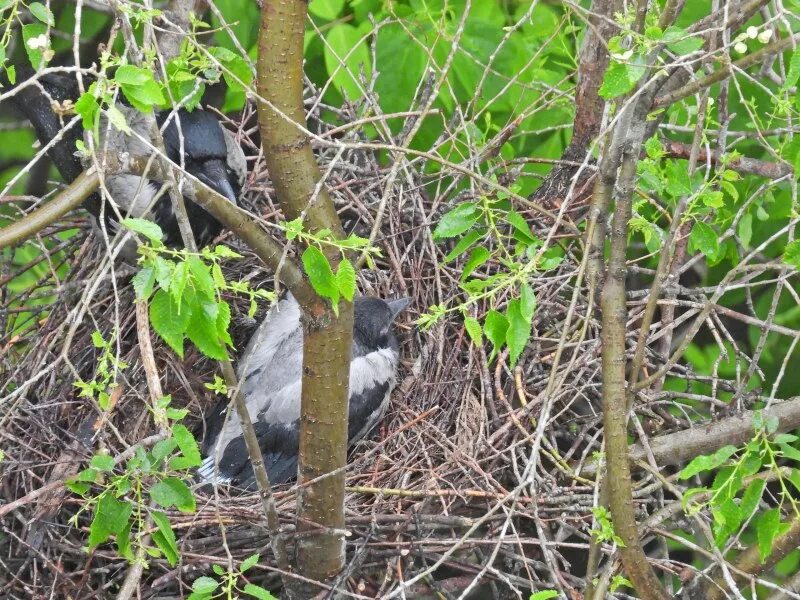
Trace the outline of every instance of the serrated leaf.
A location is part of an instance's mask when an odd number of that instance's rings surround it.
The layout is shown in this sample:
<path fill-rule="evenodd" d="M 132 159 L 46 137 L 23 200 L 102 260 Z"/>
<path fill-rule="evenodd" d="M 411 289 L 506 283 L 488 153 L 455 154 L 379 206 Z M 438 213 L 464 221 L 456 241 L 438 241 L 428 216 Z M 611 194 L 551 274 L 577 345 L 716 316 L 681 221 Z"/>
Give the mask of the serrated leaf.
<path fill-rule="evenodd" d="M 137 298 L 145 300 L 149 298 L 152 292 L 156 279 L 153 267 L 148 266 L 143 268 L 133 277 L 132 282 Z"/>
<path fill-rule="evenodd" d="M 231 309 L 227 302 L 221 300 L 217 305 L 216 331 L 221 341 L 229 346 L 233 346 L 233 342 L 230 335 L 229 329 L 231 318 Z"/>
<path fill-rule="evenodd" d="M 509 302 L 506 313 L 509 325 L 506 335 L 506 343 L 509 349 L 510 366 L 514 366 L 524 350 L 530 337 L 531 331 L 531 324 L 523 316 L 521 312 L 520 300 L 516 299 Z"/>
<path fill-rule="evenodd" d="M 611 62 L 604 76 L 602 84 L 598 92 L 601 97 L 608 100 L 621 96 L 632 90 L 635 85 L 638 81 L 638 78 L 634 80 L 632 76 L 639 71 L 631 69 L 629 65 L 618 62 Z"/>
<path fill-rule="evenodd" d="M 132 65 L 123 65 L 118 67 L 113 80 L 119 84 L 124 95 L 133 107 L 142 112 L 148 112 L 155 106 L 165 105 L 166 101 L 160 86 L 155 80 L 153 71 Z"/>
<path fill-rule="evenodd" d="M 28 7 L 32 15 L 41 22 L 51 26 L 51 27 L 55 26 L 55 22 L 52 13 L 46 6 L 39 2 L 32 2 Z"/>
<path fill-rule="evenodd" d="M 150 491 L 151 500 L 163 508 L 169 508 L 174 506 L 182 512 L 191 513 L 195 511 L 196 507 L 194 496 L 184 481 L 176 477 L 167 477 L 152 487 Z"/>
<path fill-rule="evenodd" d="M 777 535 L 780 523 L 780 508 L 773 508 L 764 512 L 757 521 L 756 528 L 760 559 L 763 564 L 772 551 L 772 543 Z"/>
<path fill-rule="evenodd" d="M 95 508 L 95 513 L 90 528 L 88 542 L 89 547 L 93 548 L 107 540 L 112 534 L 116 535 L 122 531 L 131 515 L 133 506 L 130 502 L 118 501 L 111 493 L 106 493 L 100 499 Z"/>
<path fill-rule="evenodd" d="M 536 308 L 536 298 L 533 290 L 529 284 L 525 283 L 520 290 L 520 311 L 523 318 L 530 325 Z"/>
<path fill-rule="evenodd" d="M 160 288 L 155 294 L 151 302 L 149 312 L 151 323 L 154 329 L 165 342 L 182 358 L 184 354 L 183 342 L 186 331 L 190 321 L 191 311 L 185 305 L 181 311 L 170 295 Z"/>
<path fill-rule="evenodd" d="M 209 266 L 196 256 L 190 256 L 187 260 L 188 268 L 192 278 L 192 283 L 196 292 L 210 299 L 215 298 L 216 290 L 214 280 Z"/>
<path fill-rule="evenodd" d="M 476 346 L 480 346 L 482 342 L 482 329 L 480 324 L 476 318 L 472 317 L 465 317 L 464 324 L 465 322 L 465 328 L 470 338 Z"/>
<path fill-rule="evenodd" d="M 103 454 L 99 454 L 92 457 L 90 461 L 90 467 L 98 471 L 110 472 L 113 471 L 115 464 L 113 457 Z"/>
<path fill-rule="evenodd" d="M 172 429 L 174 438 L 184 457 L 193 463 L 191 466 L 199 466 L 202 462 L 198 445 L 192 433 L 183 425 L 175 424 Z"/>
<path fill-rule="evenodd" d="M 159 511 L 153 511 L 150 513 L 159 530 L 152 534 L 152 538 L 158 547 L 164 554 L 170 566 L 176 566 L 179 556 L 176 539 L 168 518 L 165 514 Z"/>
<path fill-rule="evenodd" d="M 227 246 L 223 245 L 216 245 L 214 249 L 214 254 L 221 258 L 242 258 L 242 255 L 236 252 Z"/>
<path fill-rule="evenodd" d="M 82 117 L 82 123 L 85 130 L 92 130 L 94 126 L 95 118 L 100 108 L 97 100 L 91 92 L 85 92 L 79 97 L 74 106 L 75 112 Z"/>
<path fill-rule="evenodd" d="M 45 53 L 50 49 L 50 44 L 47 32 L 47 26 L 40 23 L 31 23 L 22 26 L 22 35 L 24 47 L 32 66 L 37 70 L 49 61 L 48 54 Z"/>
<path fill-rule="evenodd" d="M 332 82 L 336 89 L 351 100 L 356 100 L 363 94 L 360 82 L 362 70 L 369 81 L 371 73 L 371 65 L 370 54 L 366 38 L 359 29 L 347 23 L 336 23 L 324 34 L 325 42 L 323 49 L 325 66 Z"/>
<path fill-rule="evenodd" d="M 712 227 L 701 221 L 697 221 L 693 227 L 690 236 L 690 241 L 695 249 L 697 249 L 711 261 L 714 261 L 719 255 L 720 248 L 719 243 L 719 237 Z"/>
<path fill-rule="evenodd" d="M 343 258 L 338 266 L 336 276 L 336 283 L 340 293 L 348 302 L 352 301 L 356 290 L 356 273 L 352 264 L 347 258 Z"/>
<path fill-rule="evenodd" d="M 480 216 L 480 212 L 474 203 L 468 202 L 461 204 L 442 216 L 433 233 L 433 239 L 441 239 L 454 237 L 466 231 L 477 221 Z"/>
<path fill-rule="evenodd" d="M 209 594 L 218 588 L 219 582 L 211 577 L 203 576 L 195 580 L 192 584 L 192 591 L 203 594 Z"/>
<path fill-rule="evenodd" d="M 509 327 L 508 319 L 500 313 L 494 310 L 490 310 L 487 314 L 484 321 L 484 331 L 487 337 L 493 345 L 493 357 L 506 340 L 506 334 Z"/>
<path fill-rule="evenodd" d="M 785 247 L 783 255 L 783 263 L 793 266 L 800 271 L 800 240 L 795 240 Z"/>
<path fill-rule="evenodd" d="M 482 246 L 477 246 L 472 251 L 468 259 L 465 264 L 460 277 L 461 281 L 465 280 L 475 269 L 488 261 L 491 256 L 489 250 Z"/>
<path fill-rule="evenodd" d="M 486 231 L 480 230 L 474 230 L 470 231 L 460 239 L 449 253 L 445 256 L 444 261 L 445 263 L 450 262 L 462 254 L 474 243 L 484 235 Z"/>
<path fill-rule="evenodd" d="M 276 600 L 278 599 L 268 591 L 261 587 L 253 584 L 247 583 L 243 589 L 244 593 L 259 599 L 260 600 Z"/>
<path fill-rule="evenodd" d="M 218 304 L 213 304 L 216 313 L 211 321 L 207 309 L 208 305 L 203 307 L 203 310 L 193 310 L 185 330 L 186 335 L 204 355 L 215 360 L 228 360 L 228 354 L 223 340 L 219 335 L 217 327 Z"/>
<path fill-rule="evenodd" d="M 795 85 L 800 77 L 800 49 L 795 49 L 791 58 L 785 81 L 781 89 L 782 93 L 788 90 Z"/>
<path fill-rule="evenodd" d="M 122 225 L 154 242 L 160 242 L 163 237 L 163 233 L 160 227 L 155 222 L 140 218 L 127 218 L 122 220 Z"/>
<path fill-rule="evenodd" d="M 528 224 L 522 215 L 515 211 L 508 211 L 506 218 L 518 234 L 524 238 L 524 241 L 531 243 L 537 241 L 538 239 L 533 233 Z"/>
<path fill-rule="evenodd" d="M 702 38 L 692 36 L 684 29 L 674 26 L 670 26 L 664 33 L 662 40 L 673 53 L 680 55 L 684 55 L 689 54 L 698 50 L 703 46 L 704 42 Z"/>
<path fill-rule="evenodd" d="M 679 479 L 687 479 L 701 472 L 715 469 L 720 466 L 736 453 L 738 449 L 734 446 L 728 445 L 721 448 L 711 455 L 703 455 L 695 457 L 679 474 Z"/>
<path fill-rule="evenodd" d="M 310 246 L 303 252 L 302 259 L 305 271 L 314 290 L 323 297 L 330 299 L 333 304 L 337 304 L 340 292 L 329 262 L 327 258 L 317 246 Z"/>
<path fill-rule="evenodd" d="M 244 573 L 258 563 L 261 556 L 257 553 L 250 556 L 244 560 L 241 564 L 239 568 L 240 572 Z"/>
<path fill-rule="evenodd" d="M 742 497 L 740 508 L 741 517 L 742 521 L 747 520 L 757 508 L 762 496 L 766 483 L 765 479 L 754 479 L 746 489 Z"/>
<path fill-rule="evenodd" d="M 151 453 L 154 463 L 157 463 L 169 456 L 177 446 L 177 443 L 173 437 L 171 437 L 165 440 L 161 440 L 154 445 Z"/>
<path fill-rule="evenodd" d="M 549 600 L 555 598 L 559 596 L 559 592 L 552 590 L 545 590 L 533 593 L 528 600 Z"/>
<path fill-rule="evenodd" d="M 122 557 L 130 561 L 134 561 L 134 555 L 131 549 L 131 536 L 132 522 L 129 520 L 119 533 L 116 536 L 116 541 L 117 553 Z"/>
<path fill-rule="evenodd" d="M 123 114 L 116 106 L 112 104 L 106 110 L 106 115 L 113 126 L 118 130 L 130 136 L 131 130 Z"/>
<path fill-rule="evenodd" d="M 329 21 L 332 21 L 338 17 L 344 7 L 345 1 L 343 0 L 312 0 L 308 7 L 309 12 L 313 15 Z"/>

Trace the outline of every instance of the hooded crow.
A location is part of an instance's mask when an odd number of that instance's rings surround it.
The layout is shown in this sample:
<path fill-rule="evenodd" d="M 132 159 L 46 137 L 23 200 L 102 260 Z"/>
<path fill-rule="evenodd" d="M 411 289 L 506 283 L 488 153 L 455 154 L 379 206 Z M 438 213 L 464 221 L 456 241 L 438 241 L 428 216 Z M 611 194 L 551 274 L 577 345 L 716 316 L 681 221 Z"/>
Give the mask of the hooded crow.
<path fill-rule="evenodd" d="M 201 109 L 190 112 L 182 109 L 175 111 L 162 111 L 156 114 L 156 120 L 161 130 L 169 160 L 185 167 L 186 171 L 235 204 L 246 177 L 246 163 L 244 153 L 230 132 L 223 128 L 214 115 Z M 149 217 L 162 228 L 167 246 L 181 246 L 181 240 L 176 217 L 172 208 L 172 200 L 167 192 L 157 196 L 162 184 L 130 173 L 106 177 L 105 186 L 123 216 Z M 42 146 L 49 144 L 64 128 L 64 121 L 54 110 L 51 102 L 76 101 L 79 93 L 75 78 L 52 74 L 39 77 L 36 83 L 23 88 L 10 98 L 19 111 L 29 119 Z M 71 183 L 85 168 L 76 153 L 76 143 L 82 136 L 81 128 L 73 126 L 48 150 L 48 155 L 66 182 Z M 102 119 L 100 152 L 125 153 L 148 156 L 152 153 L 149 147 L 131 135 L 119 131 Z M 208 213 L 193 202 L 189 194 L 184 194 L 190 222 L 199 246 L 206 245 L 221 231 L 222 225 Z M 118 228 L 115 212 L 109 207 L 103 208 L 100 196 L 94 193 L 84 204 L 94 218 L 94 225 L 98 225 L 101 214 L 109 231 L 113 234 Z M 147 116 L 120 102 L 117 106 L 131 130 L 149 140 L 149 122 Z M 19 67 L 19 72 L 33 78 L 33 72 Z"/>
<path fill-rule="evenodd" d="M 299 444 L 303 342 L 300 307 L 292 294 L 287 294 L 271 310 L 250 341 L 241 359 L 238 373 L 241 389 L 263 454 L 265 467 L 272 485 L 284 483 L 296 475 Z M 365 436 L 379 421 L 385 409 L 394 386 L 399 354 L 397 341 L 391 329 L 393 321 L 409 302 L 406 298 L 390 301 L 372 297 L 357 297 L 354 301 L 354 325 L 349 380 L 349 420 L 348 439 L 350 446 Z M 235 411 L 228 411 L 225 399 L 207 416 L 203 463 L 197 472 L 205 482 L 218 484 L 225 483 L 244 488 L 253 486 L 254 477 L 239 418 Z"/>

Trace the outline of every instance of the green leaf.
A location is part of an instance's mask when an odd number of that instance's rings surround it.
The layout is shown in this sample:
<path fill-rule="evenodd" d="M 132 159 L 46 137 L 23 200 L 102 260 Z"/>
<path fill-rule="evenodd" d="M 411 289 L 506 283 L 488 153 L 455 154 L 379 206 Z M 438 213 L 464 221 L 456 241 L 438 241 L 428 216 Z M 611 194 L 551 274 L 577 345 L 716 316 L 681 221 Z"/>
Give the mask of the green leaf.
<path fill-rule="evenodd" d="M 102 495 L 96 506 L 94 517 L 90 526 L 88 542 L 89 548 L 93 548 L 107 540 L 112 534 L 117 535 L 123 530 L 129 519 L 132 512 L 133 507 L 131 503 L 118 501 L 112 494 L 107 493 Z"/>
<path fill-rule="evenodd" d="M 165 514 L 159 511 L 153 511 L 150 513 L 159 530 L 152 534 L 152 538 L 158 547 L 164 554 L 170 566 L 176 566 L 179 556 L 176 539 L 168 518 Z"/>
<path fill-rule="evenodd" d="M 772 551 L 772 543 L 777 535 L 780 522 L 780 508 L 773 508 L 766 511 L 761 515 L 756 524 L 756 530 L 760 559 L 763 564 Z"/>
<path fill-rule="evenodd" d="M 129 520 L 116 537 L 116 541 L 117 553 L 122 557 L 132 562 L 134 559 L 134 555 L 131 549 L 131 536 L 132 522 Z"/>
<path fill-rule="evenodd" d="M 219 313 L 218 304 L 214 303 L 207 303 L 202 306 L 202 310 L 193 310 L 186 327 L 186 335 L 204 355 L 215 360 L 228 360 L 228 354 L 223 341 L 218 333 L 217 324 L 217 317 Z M 213 319 L 210 319 L 210 312 L 214 312 Z"/>
<path fill-rule="evenodd" d="M 728 445 L 721 448 L 711 455 L 703 455 L 695 457 L 679 474 L 679 479 L 687 479 L 701 472 L 715 469 L 720 466 L 736 453 L 738 449 L 734 446 Z"/>
<path fill-rule="evenodd" d="M 195 438 L 188 428 L 181 424 L 177 424 L 172 427 L 173 436 L 179 447 L 183 456 L 192 463 L 190 466 L 200 466 L 202 460 L 199 448 Z"/>
<path fill-rule="evenodd" d="M 521 304 L 520 300 L 516 299 L 509 302 L 506 314 L 509 322 L 509 327 L 506 334 L 506 342 L 509 348 L 510 364 L 513 368 L 526 346 L 530 337 L 531 331 L 531 326 L 530 321 L 526 321 L 521 312 Z"/>
<path fill-rule="evenodd" d="M 719 256 L 720 249 L 718 236 L 714 229 L 709 225 L 701 221 L 695 222 L 690 237 L 690 241 L 695 249 L 699 250 L 703 254 L 712 262 Z"/>
<path fill-rule="evenodd" d="M 124 114 L 113 104 L 106 109 L 106 113 L 111 124 L 118 130 L 130 136 L 131 130 L 127 123 Z"/>
<path fill-rule="evenodd" d="M 366 43 L 366 37 L 352 25 L 344 23 L 340 23 L 333 26 L 324 36 L 326 43 L 323 50 L 326 69 L 336 89 L 350 100 L 355 100 L 361 97 L 363 93 L 360 82 L 362 69 L 368 80 L 371 73 L 371 64 L 369 48 Z"/>
<path fill-rule="evenodd" d="M 779 445 L 781 452 L 784 457 L 795 461 L 800 462 L 800 450 L 788 444 L 784 443 L 780 443 Z"/>
<path fill-rule="evenodd" d="M 644 70 L 638 66 L 616 62 L 611 62 L 604 76 L 603 81 L 598 93 L 602 97 L 607 100 L 615 98 L 627 93 L 632 90 L 638 81 L 644 74 Z"/>
<path fill-rule="evenodd" d="M 167 439 L 157 442 L 153 447 L 151 454 L 154 463 L 157 463 L 169 456 L 177 446 L 177 443 L 173 436 Z"/>
<path fill-rule="evenodd" d="M 186 484 L 180 479 L 176 477 L 167 477 L 152 487 L 150 491 L 150 496 L 154 503 L 164 508 L 169 508 L 174 506 L 182 512 L 189 513 L 194 512 L 196 508 L 194 496 Z"/>
<path fill-rule="evenodd" d="M 345 1 L 343 0 L 312 0 L 308 7 L 309 12 L 313 15 L 329 21 L 336 19 L 344 7 Z"/>
<path fill-rule="evenodd" d="M 192 591 L 203 594 L 209 594 L 217 589 L 219 585 L 218 581 L 210 577 L 202 576 L 195 580 L 192 584 Z"/>
<path fill-rule="evenodd" d="M 242 258 L 242 255 L 236 252 L 227 246 L 225 245 L 216 245 L 214 249 L 214 254 L 221 258 Z"/>
<path fill-rule="evenodd" d="M 103 454 L 100 454 L 93 456 L 90 462 L 90 467 L 98 471 L 110 472 L 113 471 L 115 464 L 113 457 Z"/>
<path fill-rule="evenodd" d="M 491 254 L 489 250 L 482 246 L 477 246 L 472 251 L 469 258 L 464 265 L 460 279 L 463 281 L 478 267 L 488 261 L 491 256 Z"/>
<path fill-rule="evenodd" d="M 216 322 L 216 331 L 221 341 L 225 344 L 233 346 L 233 342 L 228 331 L 231 319 L 231 309 L 227 302 L 221 301 L 217 303 L 218 311 Z"/>
<path fill-rule="evenodd" d="M 752 213 L 746 213 L 741 219 L 738 225 L 738 235 L 744 248 L 749 248 L 752 237 L 752 232 L 753 217 Z"/>
<path fill-rule="evenodd" d="M 303 252 L 302 259 L 305 271 L 314 290 L 322 296 L 331 300 L 333 304 L 337 304 L 340 292 L 329 262 L 327 258 L 317 246 L 310 246 Z"/>
<path fill-rule="evenodd" d="M 486 232 L 482 230 L 471 230 L 459 240 L 453 248 L 445 257 L 444 261 L 445 263 L 450 262 L 462 254 L 474 243 L 483 236 Z"/>
<path fill-rule="evenodd" d="M 231 92 L 244 93 L 247 87 L 251 86 L 253 79 L 253 73 L 249 64 L 243 57 L 232 51 L 222 47 L 212 47 L 208 49 L 210 54 L 216 58 L 225 67 L 222 71 L 225 81 Z"/>
<path fill-rule="evenodd" d="M 149 298 L 152 292 L 156 279 L 153 267 L 149 266 L 143 268 L 133 277 L 132 282 L 137 298 L 140 299 L 145 300 Z"/>
<path fill-rule="evenodd" d="M 52 13 L 46 6 L 39 2 L 33 2 L 28 7 L 32 15 L 41 22 L 54 27 L 55 23 Z"/>
<path fill-rule="evenodd" d="M 507 214 L 506 219 L 523 239 L 523 241 L 530 243 L 538 241 L 538 237 L 534 235 L 524 217 L 516 211 L 509 211 Z"/>
<path fill-rule="evenodd" d="M 209 266 L 196 256 L 191 256 L 187 258 L 188 269 L 192 276 L 192 282 L 196 291 L 200 294 L 205 296 L 210 299 L 214 299 L 216 294 L 216 288 L 212 274 Z"/>
<path fill-rule="evenodd" d="M 520 311 L 523 318 L 530 325 L 536 308 L 536 298 L 533 290 L 529 284 L 525 283 L 520 290 Z"/>
<path fill-rule="evenodd" d="M 163 233 L 160 227 L 155 223 L 146 219 L 136 218 L 127 218 L 122 220 L 122 225 L 154 242 L 160 242 L 163 237 Z"/>
<path fill-rule="evenodd" d="M 793 266 L 800 271 L 800 240 L 796 240 L 785 246 L 783 257 L 783 263 Z"/>
<path fill-rule="evenodd" d="M 684 29 L 675 26 L 671 26 L 664 32 L 663 39 L 669 49 L 676 54 L 681 55 L 689 54 L 698 50 L 703 46 L 704 42 L 702 38 L 692 36 Z"/>
<path fill-rule="evenodd" d="M 352 301 L 356 290 L 356 275 L 355 270 L 352 264 L 347 258 L 343 258 L 338 266 L 336 276 L 336 283 L 340 293 L 348 302 Z"/>
<path fill-rule="evenodd" d="M 240 572 L 244 573 L 258 563 L 261 556 L 257 553 L 250 556 L 244 560 L 241 564 L 239 568 Z"/>
<path fill-rule="evenodd" d="M 32 66 L 37 70 L 49 61 L 48 54 L 45 52 L 50 50 L 50 42 L 47 33 L 47 26 L 40 23 L 30 23 L 22 26 L 22 36 L 25 49 Z"/>
<path fill-rule="evenodd" d="M 161 87 L 156 81 L 151 70 L 130 65 L 121 65 L 117 70 L 114 76 L 114 81 L 118 83 L 123 93 L 130 103 L 138 110 L 142 112 L 148 112 L 155 106 L 164 106 L 166 102 Z"/>
<path fill-rule="evenodd" d="M 781 92 L 785 92 L 795 85 L 800 77 L 800 49 L 795 49 L 791 58 L 785 81 L 781 88 Z"/>
<path fill-rule="evenodd" d="M 480 212 L 474 203 L 468 202 L 459 205 L 447 213 L 443 215 L 433 233 L 434 239 L 440 239 L 454 237 L 464 232 L 468 229 L 477 221 L 480 216 Z"/>
<path fill-rule="evenodd" d="M 484 331 L 487 337 L 493 344 L 493 350 L 492 355 L 493 357 L 506 340 L 506 336 L 509 326 L 509 321 L 504 315 L 494 310 L 490 310 L 487 314 L 484 323 Z"/>
<path fill-rule="evenodd" d="M 745 491 L 742 497 L 741 503 L 739 508 L 742 521 L 747 520 L 757 508 L 767 481 L 763 479 L 755 479 L 750 484 Z"/>
<path fill-rule="evenodd" d="M 160 288 L 155 294 L 151 302 L 149 311 L 151 323 L 154 329 L 165 342 L 182 358 L 184 354 L 183 345 L 184 336 L 191 316 L 190 311 L 186 305 L 181 311 L 170 295 Z"/>
<path fill-rule="evenodd" d="M 545 591 L 534 592 L 529 598 L 529 600 L 549 600 L 555 598 L 559 596 L 559 592 L 552 590 L 543 590 Z"/>
<path fill-rule="evenodd" d="M 472 317 L 465 317 L 465 328 L 470 338 L 476 346 L 480 346 L 482 342 L 482 329 L 480 324 L 476 318 Z"/>
<path fill-rule="evenodd" d="M 243 591 L 246 594 L 252 596 L 261 600 L 276 600 L 278 599 L 268 591 L 261 587 L 253 584 L 248 583 L 244 586 Z"/>
<path fill-rule="evenodd" d="M 96 116 L 100 108 L 97 100 L 91 92 L 85 92 L 78 99 L 74 106 L 76 113 L 82 117 L 82 123 L 85 130 L 92 130 L 94 126 Z"/>

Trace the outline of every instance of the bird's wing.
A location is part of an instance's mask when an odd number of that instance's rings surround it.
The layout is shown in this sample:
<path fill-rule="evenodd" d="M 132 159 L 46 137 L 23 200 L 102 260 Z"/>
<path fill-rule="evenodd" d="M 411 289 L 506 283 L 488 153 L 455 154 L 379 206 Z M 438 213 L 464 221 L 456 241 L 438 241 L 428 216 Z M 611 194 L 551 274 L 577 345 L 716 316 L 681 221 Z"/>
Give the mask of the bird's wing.
<path fill-rule="evenodd" d="M 240 189 L 244 186 L 247 176 L 247 167 L 246 158 L 241 146 L 233 133 L 220 125 L 224 135 L 227 152 L 227 157 L 226 162 L 228 167 L 233 173 Z"/>
<path fill-rule="evenodd" d="M 290 422 L 299 418 L 302 357 L 302 329 L 300 325 L 300 308 L 293 296 L 287 294 L 271 310 L 250 341 L 239 362 L 238 376 L 250 417 L 256 427 L 266 431 L 270 426 Z M 223 457 L 230 449 L 233 453 L 238 444 L 243 444 L 241 422 L 235 410 L 227 411 L 228 401 L 224 400 L 207 416 L 204 451 L 212 465 L 216 454 Z M 243 457 L 247 458 L 246 448 L 242 446 Z"/>
<path fill-rule="evenodd" d="M 350 372 L 350 393 L 348 438 L 351 444 L 365 436 L 379 421 L 386 407 L 395 383 L 395 374 L 398 358 L 398 352 L 393 348 L 384 348 L 354 359 L 351 363 Z"/>

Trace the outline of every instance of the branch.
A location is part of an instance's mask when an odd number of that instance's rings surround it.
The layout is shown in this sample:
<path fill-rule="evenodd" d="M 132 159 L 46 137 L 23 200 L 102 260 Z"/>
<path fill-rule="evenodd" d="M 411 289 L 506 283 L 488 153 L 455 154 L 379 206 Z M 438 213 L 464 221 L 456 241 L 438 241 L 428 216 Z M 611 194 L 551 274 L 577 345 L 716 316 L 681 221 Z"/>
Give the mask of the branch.
<path fill-rule="evenodd" d="M 794 46 L 800 39 L 800 34 L 781 39 L 772 43 L 727 65 L 705 77 L 691 82 L 676 90 L 656 98 L 653 104 L 653 109 L 671 105 L 680 100 L 696 93 L 731 76 L 734 70 L 743 70 L 753 65 L 761 63 L 764 59 Z"/>
<path fill-rule="evenodd" d="M 97 188 L 99 184 L 99 176 L 95 170 L 91 169 L 80 174 L 74 181 L 55 197 L 44 205 L 0 230 L 0 249 L 17 244 L 33 236 L 62 217 L 69 212 L 79 207 Z"/>
<path fill-rule="evenodd" d="M 788 163 L 774 163 L 746 157 L 742 157 L 727 163 L 726 167 L 741 173 L 751 174 L 770 179 L 780 179 L 793 173 L 793 169 Z M 692 146 L 681 142 L 668 141 L 665 145 L 667 156 L 674 158 L 686 159 L 690 157 Z M 711 164 L 716 165 L 720 164 L 720 158 L 718 150 L 710 153 L 704 148 L 699 150 L 697 157 L 698 162 L 706 162 L 710 160 Z"/>
<path fill-rule="evenodd" d="M 740 414 L 678 432 L 653 438 L 648 441 L 649 448 L 658 465 L 682 465 L 699 455 L 712 453 L 726 445 L 741 446 L 751 439 L 753 434 L 753 419 L 756 411 L 746 411 Z M 761 411 L 764 419 L 777 418 L 779 423 L 776 433 L 781 433 L 800 428 L 800 397 L 775 404 Z M 629 458 L 633 463 L 646 460 L 648 455 L 643 445 L 638 442 L 628 447 Z M 590 463 L 581 468 L 581 476 L 592 477 L 597 469 L 597 465 Z"/>
<path fill-rule="evenodd" d="M 741 553 L 734 564 L 733 577 L 736 582 L 741 584 L 749 581 L 747 575 L 756 576 L 772 568 L 789 553 L 800 547 L 800 517 L 795 516 L 788 530 L 774 539 L 771 546 L 771 554 L 762 562 L 760 556 L 760 550 L 757 544 L 751 546 Z M 721 578 L 707 584 L 707 593 L 705 597 L 708 600 L 720 600 L 723 596 L 723 591 L 726 586 L 725 580 Z"/>
<path fill-rule="evenodd" d="M 348 436 L 348 385 L 353 325 L 353 308 L 351 302 L 340 302 L 338 316 L 323 298 L 316 296 L 299 301 L 304 313 L 303 359 L 298 473 L 297 528 L 303 535 L 297 540 L 295 565 L 299 573 L 309 579 L 320 581 L 334 577 L 343 569 L 345 556 L 344 477 Z M 264 0 L 258 42 L 257 80 L 259 125 L 268 169 L 284 214 L 291 218 L 302 217 L 307 227 L 313 231 L 328 229 L 338 238 L 344 234 L 333 202 L 326 189 L 310 145 L 303 106 L 303 43 L 308 6 L 306 0 Z M 318 590 L 307 584 L 291 582 L 287 590 L 291 597 L 304 598 L 313 596 Z M 338 262 L 338 249 L 329 248 L 326 256 L 334 267 Z"/>

